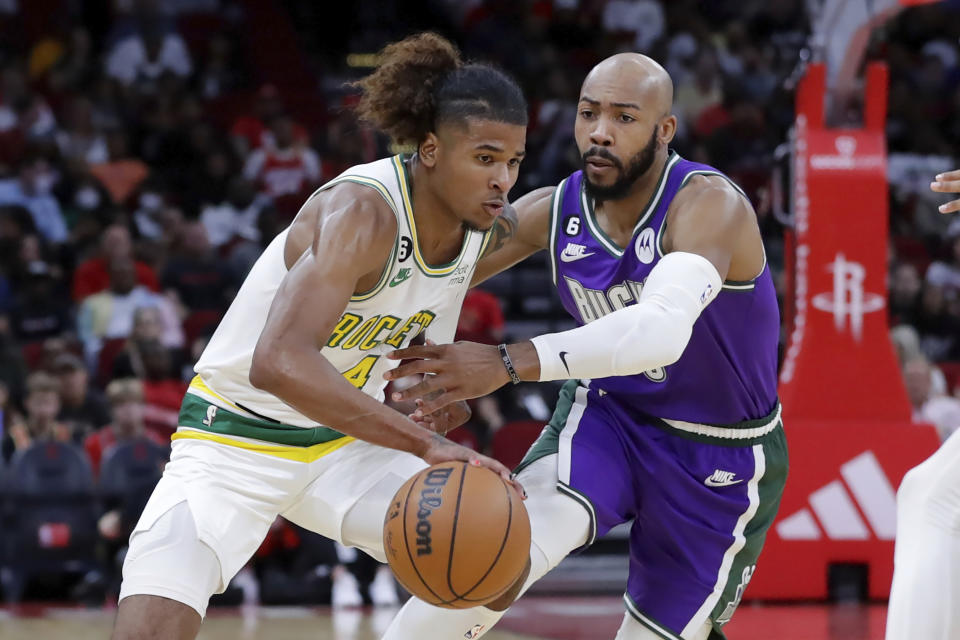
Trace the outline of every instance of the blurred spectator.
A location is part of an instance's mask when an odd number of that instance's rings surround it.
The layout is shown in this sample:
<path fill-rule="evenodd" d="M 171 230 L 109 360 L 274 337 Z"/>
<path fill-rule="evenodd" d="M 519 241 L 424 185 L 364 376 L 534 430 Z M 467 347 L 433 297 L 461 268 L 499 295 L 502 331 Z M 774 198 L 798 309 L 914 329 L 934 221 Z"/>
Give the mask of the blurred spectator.
<path fill-rule="evenodd" d="M 177 255 L 170 258 L 162 277 L 163 289 L 173 295 L 190 311 L 225 311 L 235 292 L 231 273 L 219 258 L 210 243 L 204 224 L 197 222 L 184 224 L 182 245 Z"/>
<path fill-rule="evenodd" d="M 124 225 L 114 224 L 104 230 L 101 238 L 99 255 L 88 259 L 80 263 L 75 270 L 72 285 L 72 298 L 78 302 L 91 295 L 102 291 L 108 288 L 110 281 L 108 265 L 111 260 L 133 257 L 133 246 L 129 231 Z M 156 275 L 148 265 L 139 261 L 134 261 L 137 283 L 157 292 L 159 287 Z"/>
<path fill-rule="evenodd" d="M 144 437 L 162 446 L 168 446 L 169 440 L 155 431 L 146 428 L 144 421 L 145 404 L 142 383 L 137 379 L 121 378 L 112 381 L 107 387 L 106 396 L 109 403 L 112 421 L 108 419 L 109 424 L 86 436 L 82 444 L 90 459 L 94 473 L 98 476 L 101 461 L 110 448 L 118 444 L 135 438 Z"/>
<path fill-rule="evenodd" d="M 98 179 L 108 191 L 114 203 L 119 204 L 125 203 L 131 194 L 135 192 L 149 175 L 149 167 L 141 160 L 130 155 L 126 132 L 120 129 L 112 129 L 106 133 L 106 143 L 108 151 L 108 157 L 99 164 L 92 165 L 89 169 L 90 173 Z"/>
<path fill-rule="evenodd" d="M 496 296 L 480 288 L 474 288 L 469 290 L 464 300 L 457 328 L 456 339 L 487 344 L 498 344 L 504 340 L 505 324 L 500 301 Z M 492 433 L 499 429 L 506 422 L 500 407 L 503 398 L 509 394 L 503 393 L 496 393 L 469 401 L 474 415 L 468 426 L 476 435 L 482 446 L 486 446 Z"/>
<path fill-rule="evenodd" d="M 0 205 L 0 271 L 11 281 L 15 279 L 19 264 L 21 251 L 25 236 L 33 230 L 33 225 L 30 213 L 23 207 L 14 205 L 8 206 Z M 6 293 L 3 297 L 8 305 L 10 293 Z"/>
<path fill-rule="evenodd" d="M 140 307 L 134 311 L 133 329 L 128 339 L 124 344 L 122 349 L 115 357 L 112 364 L 111 377 L 133 377 L 145 380 L 147 374 L 144 357 L 142 350 L 143 345 L 153 342 L 163 343 L 164 335 L 164 321 L 160 310 L 155 307 Z M 168 347 L 173 364 L 174 369 L 180 368 L 184 359 L 181 350 Z"/>
<path fill-rule="evenodd" d="M 96 363 L 104 339 L 127 339 L 132 329 L 134 312 L 138 307 L 151 306 L 159 309 L 164 320 L 164 331 L 165 341 L 172 345 L 183 346 L 183 334 L 175 313 L 167 299 L 136 283 L 135 263 L 131 258 L 115 257 L 108 264 L 110 282 L 108 290 L 90 296 L 82 302 L 78 315 L 78 334 L 83 344 L 88 364 L 92 366 Z"/>
<path fill-rule="evenodd" d="M 950 259 L 945 261 L 936 261 L 929 266 L 925 279 L 929 283 L 943 289 L 948 296 L 954 297 L 960 294 L 960 218 L 950 223 L 947 234 L 946 243 L 951 252 Z"/>
<path fill-rule="evenodd" d="M 893 324 L 914 322 L 917 313 L 922 283 L 916 267 L 910 263 L 900 263 L 894 268 L 890 283 L 889 304 L 889 314 Z"/>
<path fill-rule="evenodd" d="M 69 302 L 56 292 L 54 279 L 49 264 L 40 260 L 34 260 L 27 265 L 27 272 L 20 291 L 11 310 L 11 319 L 16 337 L 23 342 L 34 342 L 49 337 L 59 335 L 70 328 L 70 309 Z"/>
<path fill-rule="evenodd" d="M 725 101 L 729 106 L 729 122 L 716 128 L 705 144 L 711 162 L 722 164 L 726 173 L 744 189 L 753 202 L 757 202 L 761 199 L 757 196 L 757 188 L 765 188 L 769 180 L 770 164 L 772 160 L 773 150 L 778 143 L 774 130 L 767 121 L 769 110 L 756 103 L 739 96 L 729 98 L 725 94 Z"/>
<path fill-rule="evenodd" d="M 25 417 L 14 419 L 3 442 L 3 457 L 8 460 L 17 452 L 26 449 L 37 441 L 52 440 L 69 442 L 72 437 L 68 426 L 56 419 L 60 410 L 60 385 L 56 378 L 44 372 L 35 372 L 28 377 L 26 383 L 26 397 L 24 401 Z"/>
<path fill-rule="evenodd" d="M 274 137 L 268 125 L 284 113 L 284 106 L 276 87 L 271 84 L 264 84 L 258 89 L 252 114 L 239 116 L 233 123 L 230 132 L 231 142 L 238 157 L 245 158 L 251 151 L 265 147 L 275 147 Z M 293 128 L 293 136 L 298 143 L 306 144 L 309 136 L 304 128 L 294 123 Z"/>
<path fill-rule="evenodd" d="M 48 179 L 50 168 L 46 160 L 38 154 L 30 153 L 25 156 L 19 164 L 17 177 L 0 181 L 0 205 L 18 205 L 28 210 L 32 216 L 35 227 L 48 243 L 63 244 L 69 237 L 59 203 L 50 193 Z"/>
<path fill-rule="evenodd" d="M 106 163 L 109 158 L 106 140 L 102 132 L 98 131 L 93 122 L 92 115 L 92 103 L 84 97 L 76 97 L 67 105 L 63 128 L 57 134 L 55 138 L 61 153 L 65 159 L 88 165 Z"/>
<path fill-rule="evenodd" d="M 233 42 L 224 33 L 217 33 L 209 41 L 207 47 L 207 54 L 202 67 L 198 73 L 196 83 L 200 93 L 205 99 L 212 99 L 235 90 L 242 85 L 243 79 L 241 74 L 242 70 L 238 68 Z"/>
<path fill-rule="evenodd" d="M 613 35 L 623 34 L 631 36 L 627 39 L 628 47 L 642 53 L 649 53 L 654 44 L 664 35 L 666 27 L 666 20 L 661 3 L 657 0 L 609 0 L 603 9 L 602 24 L 605 31 Z"/>
<path fill-rule="evenodd" d="M 503 341 L 505 327 L 505 323 L 500 301 L 496 296 L 480 288 L 474 288 L 469 290 L 464 300 L 458 323 L 455 339 L 486 344 L 497 344 Z"/>
<path fill-rule="evenodd" d="M 297 199 L 293 211 L 285 211 L 293 215 L 302 203 L 301 196 L 308 190 L 316 186 L 321 176 L 319 156 L 302 142 L 296 140 L 293 121 L 289 116 L 284 115 L 274 118 L 270 127 L 275 143 L 269 147 L 262 147 L 250 153 L 243 171 L 244 177 L 256 183 L 261 191 L 276 200 L 285 196 L 293 196 Z M 281 208 L 279 202 L 276 207 Z"/>
<path fill-rule="evenodd" d="M 55 268 L 52 257 L 39 236 L 33 233 L 27 233 L 21 236 L 14 260 L 9 266 L 9 272 L 14 286 L 19 290 L 33 277 L 31 271 L 36 269 L 35 263 L 45 263 L 52 276 Z"/>
<path fill-rule="evenodd" d="M 677 84 L 675 98 L 678 107 L 674 110 L 680 118 L 686 131 L 692 129 L 706 109 L 723 102 L 722 78 L 720 74 L 715 52 L 709 48 L 703 48 L 697 57 L 694 72 Z"/>
<path fill-rule="evenodd" d="M 0 313 L 0 382 L 5 387 L 4 391 L 16 397 L 21 397 L 24 381 L 27 375 L 27 368 L 20 348 L 13 336 L 9 316 Z"/>
<path fill-rule="evenodd" d="M 744 71 L 742 78 L 742 85 L 745 92 L 750 98 L 764 104 L 768 103 L 770 97 L 777 87 L 777 77 L 773 68 L 775 52 L 773 46 L 762 44 L 746 47 L 743 53 Z"/>
<path fill-rule="evenodd" d="M 99 244 L 102 229 L 116 213 L 112 206 L 110 194 L 88 171 L 74 175 L 70 181 L 63 184 L 57 195 L 63 207 L 64 218 L 70 230 L 72 247 L 80 256 Z"/>
<path fill-rule="evenodd" d="M 52 374 L 55 370 L 54 364 L 61 355 L 68 353 L 73 353 L 76 345 L 65 336 L 56 336 L 45 339 L 41 344 L 40 348 L 39 361 L 28 363 L 33 369 L 40 370 Z"/>
<path fill-rule="evenodd" d="M 0 71 L 0 132 L 17 131 L 23 142 L 51 135 L 56 129 L 56 121 L 51 109 L 41 97 L 31 92 L 26 71 L 18 60 L 7 63 Z"/>
<path fill-rule="evenodd" d="M 152 240 L 158 240 L 166 234 L 166 211 L 169 207 L 166 196 L 157 180 L 147 180 L 141 186 L 141 191 L 137 203 L 137 207 L 133 214 L 136 231 L 140 237 Z"/>
<path fill-rule="evenodd" d="M 378 135 L 375 129 L 368 123 L 359 121 L 354 110 L 359 98 L 356 94 L 345 97 L 340 108 L 328 123 L 325 129 L 325 138 L 322 150 L 322 164 L 323 182 L 336 177 L 351 167 L 375 161 L 381 153 L 377 143 Z"/>
<path fill-rule="evenodd" d="M 230 180 L 227 190 L 226 198 L 222 203 L 205 206 L 201 214 L 201 221 L 206 231 L 210 244 L 217 249 L 239 242 L 259 243 L 260 237 L 258 223 L 261 212 L 268 205 L 263 198 L 259 197 L 253 184 L 242 177 L 236 176 Z"/>
<path fill-rule="evenodd" d="M 904 379 L 913 409 L 913 421 L 918 422 L 924 422 L 931 423 L 936 427 L 942 441 L 960 427 L 960 400 L 944 395 L 934 395 L 931 389 L 931 363 L 924 358 L 917 358 L 906 363 L 904 367 Z"/>
<path fill-rule="evenodd" d="M 89 374 L 81 359 L 71 353 L 64 353 L 56 358 L 53 364 L 54 370 L 59 379 L 61 392 L 61 409 L 57 419 L 70 425 L 73 437 L 78 443 L 89 434 L 110 422 L 110 414 L 103 394 L 89 385 Z"/>
<path fill-rule="evenodd" d="M 139 351 L 143 366 L 144 375 L 142 379 L 145 405 L 144 421 L 147 426 L 167 437 L 177 429 L 180 407 L 188 386 L 180 379 L 179 372 L 175 369 L 171 351 L 155 340 L 147 340 L 139 344 Z"/>
<path fill-rule="evenodd" d="M 139 29 L 134 33 L 118 41 L 107 55 L 105 72 L 126 88 L 132 87 L 142 93 L 154 93 L 161 76 L 168 73 L 181 77 L 186 77 L 191 73 L 192 65 L 190 54 L 185 42 L 178 34 L 164 30 L 159 21 L 145 20 L 140 22 Z"/>
<path fill-rule="evenodd" d="M 89 457 L 94 475 L 99 476 L 102 463 L 118 445 L 134 440 L 147 440 L 166 449 L 170 440 L 146 428 L 143 417 L 144 413 L 143 394 L 140 382 L 132 379 L 119 379 L 111 382 L 107 389 L 113 420 L 109 425 L 90 435 L 84 440 L 83 446 Z M 119 586 L 122 549 L 138 519 L 153 489 L 153 483 L 143 478 L 138 478 L 135 482 L 122 488 L 116 486 L 102 497 L 103 512 L 98 521 L 98 530 L 103 540 L 103 551 L 106 556 L 115 561 L 112 579 L 114 592 Z"/>
<path fill-rule="evenodd" d="M 923 356 L 920 346 L 920 337 L 915 327 L 908 324 L 900 324 L 890 329 L 890 336 L 895 348 L 901 369 L 908 361 Z"/>
<path fill-rule="evenodd" d="M 948 302 L 943 288 L 926 281 L 922 288 L 919 308 L 914 323 L 921 336 L 921 347 L 925 355 L 932 360 L 941 360 L 950 359 L 958 344 L 957 340 L 960 335 L 960 318 L 951 314 L 948 307 Z"/>
<path fill-rule="evenodd" d="M 95 60 L 92 40 L 89 31 L 81 26 L 74 26 L 70 31 L 65 44 L 61 49 L 60 54 L 47 71 L 47 85 L 51 91 L 57 94 L 85 89 L 93 80 L 97 72 L 97 65 Z"/>

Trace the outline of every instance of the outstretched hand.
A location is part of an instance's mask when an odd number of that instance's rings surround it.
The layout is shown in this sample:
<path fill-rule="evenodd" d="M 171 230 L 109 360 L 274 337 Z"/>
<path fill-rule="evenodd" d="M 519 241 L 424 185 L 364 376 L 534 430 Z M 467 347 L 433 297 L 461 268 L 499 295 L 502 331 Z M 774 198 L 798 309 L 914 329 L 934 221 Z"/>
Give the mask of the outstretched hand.
<path fill-rule="evenodd" d="M 931 190 L 942 193 L 956 193 L 960 194 L 960 169 L 937 175 L 935 181 L 931 183 Z M 940 213 L 950 213 L 960 211 L 960 197 L 939 207 Z"/>
<path fill-rule="evenodd" d="M 452 344 L 414 346 L 390 352 L 387 357 L 396 360 L 415 359 L 384 374 L 385 379 L 392 380 L 415 374 L 427 374 L 421 382 L 395 394 L 391 397 L 396 401 L 422 399 L 423 403 L 415 413 L 414 417 L 431 414 L 455 402 L 487 395 L 507 383 L 510 379 L 496 346 L 486 345 L 469 342 L 459 342 Z"/>
<path fill-rule="evenodd" d="M 430 413 L 422 413 L 423 400 L 418 398 L 416 402 L 416 411 L 408 416 L 416 423 L 441 435 L 445 434 L 468 421 L 473 412 L 465 401 L 456 402 Z M 432 397 L 437 397 L 443 393 L 442 389 L 431 394 Z"/>

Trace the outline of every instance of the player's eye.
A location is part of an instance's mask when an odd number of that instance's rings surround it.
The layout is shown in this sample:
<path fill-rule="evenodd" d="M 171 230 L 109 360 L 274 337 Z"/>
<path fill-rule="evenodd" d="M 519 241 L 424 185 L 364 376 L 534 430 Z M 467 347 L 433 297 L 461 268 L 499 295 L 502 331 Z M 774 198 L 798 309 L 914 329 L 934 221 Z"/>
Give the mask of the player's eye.
<path fill-rule="evenodd" d="M 478 158 L 482 164 L 489 164 L 493 161 L 492 156 L 486 154 L 482 154 L 478 156 Z"/>
<path fill-rule="evenodd" d="M 514 167 L 518 167 L 522 161 L 518 158 L 513 158 L 508 162 L 509 166 Z"/>
<path fill-rule="evenodd" d="M 621 114 L 620 117 L 621 122 L 626 123 L 627 123 L 635 121 L 635 120 L 636 119 L 629 115 L 625 114 Z"/>
<path fill-rule="evenodd" d="M 580 116 L 586 119 L 592 118 L 593 114 L 592 110 L 586 109 L 584 109 L 580 111 Z"/>

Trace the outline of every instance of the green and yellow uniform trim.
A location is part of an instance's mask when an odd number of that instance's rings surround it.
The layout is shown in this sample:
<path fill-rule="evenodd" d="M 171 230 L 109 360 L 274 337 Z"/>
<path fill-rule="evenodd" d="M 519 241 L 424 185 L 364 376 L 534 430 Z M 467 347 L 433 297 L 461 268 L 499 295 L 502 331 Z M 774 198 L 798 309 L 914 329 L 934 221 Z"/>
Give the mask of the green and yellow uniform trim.
<path fill-rule="evenodd" d="M 356 440 L 330 428 L 321 426 L 306 428 L 285 424 L 256 415 L 211 390 L 197 375 L 184 398 L 179 417 L 180 429 L 172 436 L 172 440 L 186 439 L 213 442 L 263 454 L 300 462 L 312 462 Z"/>
<path fill-rule="evenodd" d="M 416 263 L 421 272 L 430 277 L 441 277 L 451 274 L 461 262 L 466 253 L 473 230 L 465 233 L 463 241 L 459 255 L 447 264 L 436 266 L 428 264 L 421 254 L 416 225 L 413 213 L 409 174 L 405 163 L 401 154 L 392 158 L 402 198 L 404 210 L 412 238 L 412 252 Z M 480 256 L 491 235 L 490 231 L 485 231 L 484 246 L 481 250 Z"/>
<path fill-rule="evenodd" d="M 344 182 L 350 182 L 367 186 L 372 188 L 380 194 L 398 217 L 399 209 L 394 199 L 385 185 L 378 180 L 367 176 L 353 175 L 345 175 L 332 180 L 319 189 L 317 193 Z M 385 267 L 378 282 L 370 290 L 351 296 L 350 302 L 361 302 L 370 299 L 382 290 L 387 284 L 399 246 L 399 230 L 392 249 Z"/>

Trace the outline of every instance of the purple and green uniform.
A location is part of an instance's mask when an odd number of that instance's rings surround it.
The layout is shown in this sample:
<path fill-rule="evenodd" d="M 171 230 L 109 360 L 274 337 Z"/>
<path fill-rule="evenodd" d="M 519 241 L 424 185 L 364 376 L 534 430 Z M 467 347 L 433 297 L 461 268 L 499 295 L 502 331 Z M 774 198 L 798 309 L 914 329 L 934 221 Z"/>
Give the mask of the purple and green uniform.
<path fill-rule="evenodd" d="M 754 570 L 767 531 L 776 513 L 787 473 L 787 451 L 777 395 L 778 306 L 768 265 L 754 280 L 745 282 L 727 281 L 696 322 L 688 345 L 677 363 L 636 375 L 566 382 L 552 419 L 519 468 L 545 455 L 558 452 L 559 490 L 581 503 L 591 515 L 592 539 L 631 519 L 629 579 L 625 599 L 628 610 L 641 623 L 665 639 L 688 637 L 709 618 L 714 623 L 711 638 L 724 638 L 720 627 L 730 619 Z M 722 175 L 713 168 L 670 155 L 652 198 L 638 218 L 630 244 L 620 248 L 601 229 L 578 171 L 558 185 L 551 208 L 550 254 L 552 274 L 564 307 L 581 325 L 637 301 L 645 279 L 663 256 L 662 241 L 668 208 L 676 195 L 694 175 Z"/>

